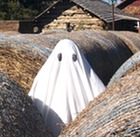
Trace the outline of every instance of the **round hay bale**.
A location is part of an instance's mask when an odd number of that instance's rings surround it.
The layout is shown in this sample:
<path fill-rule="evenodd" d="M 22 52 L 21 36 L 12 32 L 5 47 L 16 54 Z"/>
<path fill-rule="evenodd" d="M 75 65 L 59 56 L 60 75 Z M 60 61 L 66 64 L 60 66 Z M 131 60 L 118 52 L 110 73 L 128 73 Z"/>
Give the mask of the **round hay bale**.
<path fill-rule="evenodd" d="M 32 101 L 28 96 L 24 94 L 23 89 L 15 82 L 4 74 L 5 73 L 0 72 L 0 137 L 45 137 L 53 137 L 45 124 L 45 123 L 41 115 L 35 106 L 32 102 Z"/>
<path fill-rule="evenodd" d="M 120 38 L 113 35 L 108 32 L 104 31 L 98 31 L 93 33 L 91 32 L 87 32 L 87 35 L 93 40 L 89 40 L 93 43 L 89 44 L 90 46 L 89 51 L 85 53 L 85 55 L 87 58 L 87 59 L 91 65 L 94 70 L 98 75 L 104 83 L 106 86 L 112 76 L 121 65 L 124 62 L 130 57 L 132 56 L 132 53 L 127 46 Z M 85 47 L 86 48 L 87 48 L 86 44 Z"/>
<path fill-rule="evenodd" d="M 96 137 L 96 136 L 101 137 L 115 137 L 128 136 L 126 137 L 132 136 L 136 137 L 140 136 L 140 102 L 140 87 L 139 83 L 140 79 L 139 77 L 140 73 L 140 68 L 136 68 L 138 69 L 136 70 L 130 74 L 122 78 L 117 82 L 113 84 L 109 87 L 101 94 L 87 106 L 76 119 L 76 120 L 72 122 L 67 126 L 64 128 L 60 136 L 61 137 L 71 136 L 76 137 L 87 137 L 91 136 Z"/>
<path fill-rule="evenodd" d="M 140 51 L 140 34 L 138 33 L 127 31 L 110 31 L 110 32 L 118 37 L 125 42 L 125 43 L 132 52 L 135 53 L 139 51 Z"/>
<path fill-rule="evenodd" d="M 109 83 L 108 82 L 108 86 L 109 86 L 113 83 L 119 80 L 120 78 L 125 76 L 126 75 L 130 75 L 128 74 L 132 72 L 140 66 L 140 51 L 136 53 L 121 65 L 121 66 L 115 73 L 112 77 Z"/>
<path fill-rule="evenodd" d="M 65 39 L 65 38 L 73 40 L 79 47 L 83 53 L 93 69 L 106 86 L 112 76 L 116 71 L 129 57 L 133 55 L 133 54 L 126 44 L 120 38 L 113 34 L 109 32 L 105 31 L 92 31 L 88 30 L 78 31 L 74 31 L 70 33 L 66 31 L 54 30 L 47 30 L 49 31 L 44 34 L 21 34 L 17 33 L 11 34 L 9 33 L 4 35 L 0 34 L 0 44 L 3 50 L 6 44 L 8 47 L 13 48 L 13 46 L 15 51 L 17 48 L 21 50 L 22 52 L 24 48 L 24 53 L 21 54 L 19 51 L 16 51 L 17 55 L 19 52 L 19 54 L 16 58 L 17 62 L 23 66 L 23 67 L 19 68 L 13 63 L 7 65 L 12 59 L 7 58 L 5 55 L 0 56 L 0 62 L 4 56 L 4 58 L 5 58 L 3 62 L 4 66 L 0 67 L 5 72 L 10 75 L 15 75 L 11 78 L 13 78 L 17 81 L 28 91 L 31 86 L 31 84 L 36 74 L 47 58 L 55 46 L 61 39 Z M 11 71 L 9 72 L 5 69 L 9 66 L 11 67 Z M 18 57 L 20 55 L 23 60 L 19 62 Z M 13 56 L 16 55 L 14 51 L 12 49 L 11 53 L 11 55 L 13 51 Z M 24 79 L 22 83 L 20 79 L 20 78 Z M 26 75 L 27 76 L 22 76 L 22 74 Z M 4 43 L 7 41 L 8 44 Z M 14 64 L 13 66 L 10 65 Z M 18 73 L 21 72 L 21 74 Z M 43 55 L 43 60 L 42 58 Z"/>
<path fill-rule="evenodd" d="M 10 37 L 6 38 L 1 38 L 0 41 L 0 71 L 4 72 L 16 81 L 23 87 L 27 93 L 31 86 L 32 85 L 33 79 L 40 68 L 46 60 L 47 59 L 47 55 L 40 52 L 40 50 L 31 45 L 28 41 L 28 43 L 25 41 L 21 41 L 17 39 L 17 42 L 16 40 L 8 39 Z M 45 53 L 45 50 L 44 51 Z"/>

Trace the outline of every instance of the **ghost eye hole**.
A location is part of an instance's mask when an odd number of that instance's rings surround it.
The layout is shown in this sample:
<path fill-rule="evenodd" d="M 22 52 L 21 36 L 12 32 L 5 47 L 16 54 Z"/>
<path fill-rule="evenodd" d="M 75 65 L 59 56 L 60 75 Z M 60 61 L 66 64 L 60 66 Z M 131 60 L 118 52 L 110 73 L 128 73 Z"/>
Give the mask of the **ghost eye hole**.
<path fill-rule="evenodd" d="M 57 55 L 58 61 L 60 61 L 62 60 L 62 53 L 60 53 Z"/>
<path fill-rule="evenodd" d="M 77 58 L 76 54 L 74 54 L 72 55 L 72 59 L 74 62 L 78 59 Z"/>

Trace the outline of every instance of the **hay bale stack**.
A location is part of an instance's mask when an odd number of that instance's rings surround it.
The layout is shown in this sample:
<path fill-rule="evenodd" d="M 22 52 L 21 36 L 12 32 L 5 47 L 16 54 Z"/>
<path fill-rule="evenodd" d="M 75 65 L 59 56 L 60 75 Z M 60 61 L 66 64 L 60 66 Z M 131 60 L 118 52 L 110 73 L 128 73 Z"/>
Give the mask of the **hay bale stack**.
<path fill-rule="evenodd" d="M 59 30 L 50 30 L 43 34 L 30 34 L 8 33 L 0 34 L 0 56 L 0 61 L 2 62 L 0 65 L 0 70 L 6 73 L 15 80 L 28 92 L 31 86 L 33 80 L 36 74 L 47 58 L 59 40 L 67 38 L 73 40 L 79 47 L 89 62 L 91 66 L 96 73 L 98 75 L 105 85 L 107 85 L 110 79 L 115 72 L 128 58 L 132 56 L 133 53 L 131 51 L 127 46 L 120 38 L 113 34 L 109 32 L 103 31 L 89 31 L 91 30 L 75 31 L 70 33 L 65 31 Z"/>
<path fill-rule="evenodd" d="M 139 74 L 140 76 L 140 67 L 139 67 L 128 75 L 122 78 L 117 82 L 113 84 L 109 87 L 97 98 L 90 103 L 76 119 L 67 126 L 65 127 L 60 136 L 61 137 L 71 136 L 74 137 L 92 137 L 90 136 L 97 137 L 95 136 L 101 137 L 105 137 L 128 136 L 126 137 L 132 136 L 136 137 L 140 136 L 140 87 L 139 83 L 140 79 Z"/>
<path fill-rule="evenodd" d="M 46 126 L 44 121 L 41 115 L 37 109 L 34 105 L 29 97 L 25 95 L 22 88 L 11 79 L 1 72 L 0 73 L 0 137 L 45 137 L 52 137 L 51 133 L 50 132 Z"/>

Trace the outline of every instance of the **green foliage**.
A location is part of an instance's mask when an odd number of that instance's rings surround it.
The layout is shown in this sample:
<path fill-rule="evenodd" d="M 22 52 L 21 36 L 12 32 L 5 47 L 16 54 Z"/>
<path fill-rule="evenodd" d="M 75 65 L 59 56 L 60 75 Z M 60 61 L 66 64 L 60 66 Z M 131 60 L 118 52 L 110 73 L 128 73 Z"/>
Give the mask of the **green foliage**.
<path fill-rule="evenodd" d="M 0 19 L 3 20 L 1 19 L 8 20 L 28 20 L 32 19 L 36 16 L 51 4 L 54 0 L 0 0 Z"/>

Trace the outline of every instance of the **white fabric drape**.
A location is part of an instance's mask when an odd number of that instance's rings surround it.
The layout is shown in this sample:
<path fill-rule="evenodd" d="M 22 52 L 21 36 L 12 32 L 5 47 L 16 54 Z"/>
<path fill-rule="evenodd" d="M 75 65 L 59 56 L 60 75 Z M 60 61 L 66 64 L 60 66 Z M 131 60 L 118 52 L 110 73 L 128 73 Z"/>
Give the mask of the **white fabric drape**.
<path fill-rule="evenodd" d="M 55 125 L 59 124 L 59 122 L 65 123 L 65 124 L 76 118 L 75 117 L 87 106 L 88 103 L 96 97 L 103 91 L 104 91 L 105 87 L 101 81 L 92 69 L 82 53 L 80 51 L 74 42 L 70 40 L 66 39 L 59 41 L 58 43 L 49 57 L 38 73 L 34 80 L 32 87 L 29 93 L 29 96 L 31 96 L 36 105 L 42 114 L 45 120 L 50 123 L 46 123 L 49 125 L 52 121 L 52 124 L 56 117 L 58 117 L 57 122 L 54 122 Z M 49 111 L 51 111 L 50 115 Z M 54 126 L 50 127 L 53 128 Z"/>

